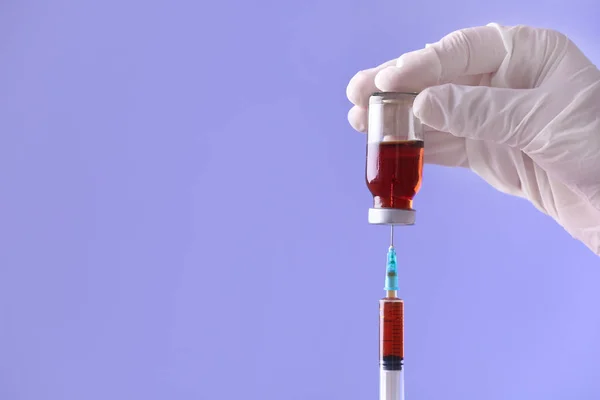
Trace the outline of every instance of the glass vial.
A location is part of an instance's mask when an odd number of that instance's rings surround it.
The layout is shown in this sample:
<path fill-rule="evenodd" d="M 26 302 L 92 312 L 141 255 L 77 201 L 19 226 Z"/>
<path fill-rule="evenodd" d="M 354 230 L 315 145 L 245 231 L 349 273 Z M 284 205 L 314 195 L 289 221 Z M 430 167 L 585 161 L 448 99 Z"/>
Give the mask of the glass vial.
<path fill-rule="evenodd" d="M 413 115 L 413 103 L 417 93 L 379 92 L 370 96 L 368 123 L 366 167 L 366 180 L 367 186 L 373 196 L 373 206 L 369 211 L 369 223 L 374 224 L 397 225 L 411 225 L 415 223 L 415 211 L 413 207 L 413 199 L 421 187 L 423 164 L 424 143 L 422 126 L 419 119 Z"/>

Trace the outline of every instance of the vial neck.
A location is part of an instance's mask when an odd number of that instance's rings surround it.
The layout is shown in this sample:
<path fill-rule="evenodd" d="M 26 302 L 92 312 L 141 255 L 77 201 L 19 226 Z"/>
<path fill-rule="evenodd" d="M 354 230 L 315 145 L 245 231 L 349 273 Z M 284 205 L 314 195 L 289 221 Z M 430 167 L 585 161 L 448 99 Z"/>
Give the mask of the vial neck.
<path fill-rule="evenodd" d="M 390 197 L 374 196 L 373 201 L 374 199 L 374 208 L 388 208 L 412 210 L 413 200 L 407 198 L 399 197 Z"/>

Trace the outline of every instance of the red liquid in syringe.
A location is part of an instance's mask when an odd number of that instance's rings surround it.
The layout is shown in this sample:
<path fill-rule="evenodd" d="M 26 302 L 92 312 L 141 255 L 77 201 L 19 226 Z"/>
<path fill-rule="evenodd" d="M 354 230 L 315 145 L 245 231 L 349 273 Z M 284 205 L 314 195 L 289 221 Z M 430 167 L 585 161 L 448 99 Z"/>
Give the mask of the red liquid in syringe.
<path fill-rule="evenodd" d="M 404 354 L 404 302 L 400 299 L 395 299 L 385 298 L 380 301 L 380 345 L 379 354 L 381 367 L 385 370 L 402 370 Z"/>

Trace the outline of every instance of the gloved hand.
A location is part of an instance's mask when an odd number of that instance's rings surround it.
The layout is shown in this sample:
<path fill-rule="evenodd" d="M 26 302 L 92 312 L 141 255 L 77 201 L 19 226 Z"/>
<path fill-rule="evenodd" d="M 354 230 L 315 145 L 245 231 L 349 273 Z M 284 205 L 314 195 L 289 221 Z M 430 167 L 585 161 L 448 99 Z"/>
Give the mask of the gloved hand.
<path fill-rule="evenodd" d="M 355 104 L 349 114 L 349 121 L 356 130 L 365 131 L 367 124 L 367 107 L 370 94 L 376 91 L 421 91 L 415 100 L 414 112 L 425 126 L 425 163 L 469 168 L 498 190 L 528 199 L 540 210 L 553 218 L 572 235 L 600 256 L 600 72 L 566 36 L 555 31 L 524 26 L 507 27 L 492 24 L 453 32 L 436 43 L 355 75 L 347 86 L 348 99 Z"/>

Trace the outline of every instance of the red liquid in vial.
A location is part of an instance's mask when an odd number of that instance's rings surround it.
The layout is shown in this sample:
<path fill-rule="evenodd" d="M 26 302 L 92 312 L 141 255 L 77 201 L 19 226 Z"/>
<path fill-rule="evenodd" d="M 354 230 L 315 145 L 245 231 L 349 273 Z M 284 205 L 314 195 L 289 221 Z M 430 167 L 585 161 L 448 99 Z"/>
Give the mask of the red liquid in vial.
<path fill-rule="evenodd" d="M 393 141 L 368 144 L 367 149 L 367 158 L 366 175 L 367 185 L 374 198 L 374 208 L 383 208 L 412 209 L 413 199 L 420 189 L 422 177 L 424 145 L 422 141 Z"/>

